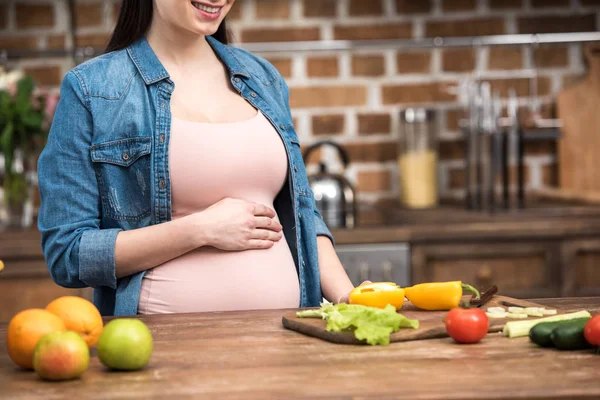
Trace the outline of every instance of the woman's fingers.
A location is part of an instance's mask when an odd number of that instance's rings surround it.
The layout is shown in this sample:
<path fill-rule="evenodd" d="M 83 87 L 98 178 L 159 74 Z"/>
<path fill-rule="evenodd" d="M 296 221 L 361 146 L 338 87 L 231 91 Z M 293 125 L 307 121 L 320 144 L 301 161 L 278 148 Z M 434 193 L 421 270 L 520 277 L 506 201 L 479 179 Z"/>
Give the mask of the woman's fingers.
<path fill-rule="evenodd" d="M 255 229 L 252 233 L 251 239 L 260 240 L 266 240 L 270 241 L 275 242 L 279 241 L 282 237 L 282 233 L 280 232 L 276 232 L 271 230 L 263 229 Z"/>
<path fill-rule="evenodd" d="M 274 218 L 276 215 L 275 211 L 269 207 L 266 206 L 261 204 L 255 204 L 253 207 L 253 214 L 256 216 L 262 216 L 272 218 Z"/>
<path fill-rule="evenodd" d="M 256 217 L 256 228 L 265 229 L 266 229 L 278 232 L 282 230 L 282 226 L 279 222 L 272 218 L 266 217 Z"/>
<path fill-rule="evenodd" d="M 253 239 L 249 241 L 248 246 L 249 244 L 249 249 L 268 249 L 274 246 L 274 241 L 266 240 Z"/>

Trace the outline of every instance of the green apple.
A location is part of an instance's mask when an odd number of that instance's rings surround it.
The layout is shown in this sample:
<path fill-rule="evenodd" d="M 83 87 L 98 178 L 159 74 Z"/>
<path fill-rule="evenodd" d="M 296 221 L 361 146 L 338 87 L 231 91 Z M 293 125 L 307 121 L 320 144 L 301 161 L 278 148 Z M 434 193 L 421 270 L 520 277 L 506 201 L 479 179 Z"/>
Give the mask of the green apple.
<path fill-rule="evenodd" d="M 106 324 L 97 344 L 97 350 L 98 356 L 102 364 L 111 369 L 120 370 L 137 370 L 145 367 L 149 362 L 153 349 L 153 341 L 152 336 L 147 326 L 141 320 L 130 318 L 123 318 L 119 319 L 115 319 Z"/>
<path fill-rule="evenodd" d="M 34 351 L 33 360 L 34 371 L 43 379 L 56 381 L 74 379 L 80 376 L 87 370 L 89 363 L 89 349 L 85 341 L 78 332 L 67 331 L 63 332 L 55 332 L 44 335 L 37 343 Z"/>

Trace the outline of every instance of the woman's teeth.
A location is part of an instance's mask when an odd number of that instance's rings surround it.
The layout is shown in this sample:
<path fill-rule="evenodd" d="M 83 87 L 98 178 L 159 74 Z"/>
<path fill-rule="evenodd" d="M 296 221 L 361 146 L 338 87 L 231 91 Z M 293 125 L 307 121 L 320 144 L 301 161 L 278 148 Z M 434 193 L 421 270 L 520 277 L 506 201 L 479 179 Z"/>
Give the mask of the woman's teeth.
<path fill-rule="evenodd" d="M 205 12 L 213 14 L 218 12 L 221 9 L 218 7 L 211 7 L 198 3 L 194 2 L 192 3 L 194 7 Z"/>

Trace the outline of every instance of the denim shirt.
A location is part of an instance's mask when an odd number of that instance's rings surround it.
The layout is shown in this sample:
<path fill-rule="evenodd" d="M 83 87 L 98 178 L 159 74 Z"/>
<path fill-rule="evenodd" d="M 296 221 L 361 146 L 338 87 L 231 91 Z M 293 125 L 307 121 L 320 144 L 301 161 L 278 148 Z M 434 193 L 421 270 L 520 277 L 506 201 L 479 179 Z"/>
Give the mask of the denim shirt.
<path fill-rule="evenodd" d="M 79 65 L 67 73 L 61 85 L 61 96 L 51 128 L 48 141 L 39 159 L 39 187 L 42 200 L 38 223 L 42 238 L 42 247 L 51 276 L 58 285 L 71 288 L 93 287 L 95 304 L 103 315 L 136 315 L 143 273 L 117 279 L 115 272 L 115 243 L 118 232 L 170 221 L 172 209 L 168 155 L 171 121 L 170 101 L 174 88 L 174 83 L 146 40 L 142 38 L 127 48 L 100 56 Z M 309 185 L 297 135 L 294 129 L 288 100 L 289 89 L 276 69 L 266 61 L 241 49 L 224 45 L 211 37 L 207 37 L 208 42 L 228 72 L 231 84 L 240 95 L 264 114 L 280 135 L 288 156 L 288 179 L 274 203 L 296 266 L 300 284 L 300 307 L 317 306 L 322 298 L 318 265 L 317 236 L 322 235 L 333 239 L 315 206 L 314 197 Z"/>

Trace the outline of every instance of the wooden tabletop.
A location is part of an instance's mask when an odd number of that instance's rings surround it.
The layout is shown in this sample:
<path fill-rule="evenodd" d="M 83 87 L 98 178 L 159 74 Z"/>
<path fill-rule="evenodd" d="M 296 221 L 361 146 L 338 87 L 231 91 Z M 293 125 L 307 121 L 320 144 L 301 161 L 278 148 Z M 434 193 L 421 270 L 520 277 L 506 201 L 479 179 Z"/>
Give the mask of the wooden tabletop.
<path fill-rule="evenodd" d="M 564 352 L 534 347 L 526 338 L 510 339 L 492 333 L 477 345 L 458 345 L 447 339 L 394 343 L 387 347 L 337 345 L 285 330 L 280 323 L 285 310 L 258 311 L 151 316 L 141 318 L 149 325 L 155 339 L 155 350 L 149 367 L 141 371 L 126 373 L 107 372 L 93 356 L 89 369 L 80 380 L 58 383 L 39 381 L 33 373 L 15 369 L 5 351 L 6 324 L 0 326 L 0 399 L 59 399 L 128 398 L 132 399 L 225 398 L 277 399 L 281 398 L 356 399 L 515 399 L 600 398 L 600 356 L 590 351 Z M 572 310 L 588 309 L 591 313 L 600 312 L 600 297 L 534 300 L 548 306 Z"/>

